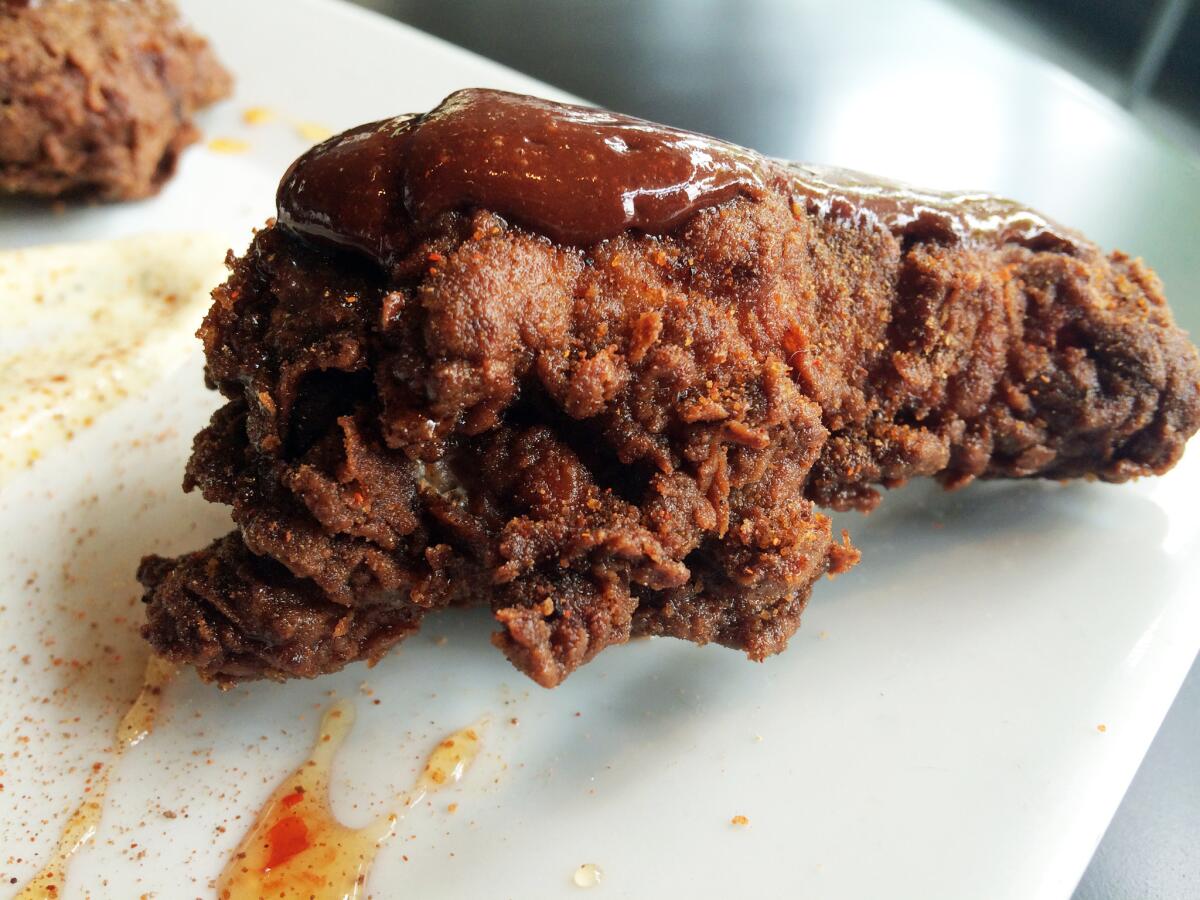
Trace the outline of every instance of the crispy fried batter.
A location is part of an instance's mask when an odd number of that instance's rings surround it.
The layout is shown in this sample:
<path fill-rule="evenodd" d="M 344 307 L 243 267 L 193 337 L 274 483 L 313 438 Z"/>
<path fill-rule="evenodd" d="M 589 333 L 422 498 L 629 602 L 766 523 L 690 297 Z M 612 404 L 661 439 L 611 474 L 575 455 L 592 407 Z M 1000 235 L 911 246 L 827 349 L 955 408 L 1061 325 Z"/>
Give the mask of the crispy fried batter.
<path fill-rule="evenodd" d="M 184 26 L 170 0 L 45 0 L 37 4 L 0 0 L 0 192 L 120 200 L 154 194 L 173 173 L 180 152 L 200 135 L 190 120 L 193 112 L 230 94 L 231 80 L 203 39 Z"/>
<path fill-rule="evenodd" d="M 871 509 L 879 486 L 927 475 L 957 487 L 977 477 L 1125 478 L 1167 470 L 1200 424 L 1200 367 L 1195 349 L 1173 324 L 1155 276 L 1139 262 L 1083 244 L 1071 251 L 939 242 L 823 216 L 777 190 L 758 202 L 739 199 L 701 213 L 670 236 L 624 235 L 585 250 L 558 246 L 483 212 L 447 215 L 415 237 L 410 253 L 386 275 L 351 255 L 314 248 L 277 226 L 262 231 L 221 288 L 203 329 L 209 382 L 229 399 L 196 442 L 185 485 L 231 507 L 239 530 L 189 557 L 144 562 L 149 639 L 156 649 L 223 684 L 249 677 L 313 676 L 381 653 L 416 627 L 426 610 L 488 602 L 501 627 L 493 640 L 520 669 L 550 687 L 605 647 L 640 633 L 739 647 L 755 660 L 784 649 L 817 578 L 847 570 L 859 556 L 815 507 Z"/>

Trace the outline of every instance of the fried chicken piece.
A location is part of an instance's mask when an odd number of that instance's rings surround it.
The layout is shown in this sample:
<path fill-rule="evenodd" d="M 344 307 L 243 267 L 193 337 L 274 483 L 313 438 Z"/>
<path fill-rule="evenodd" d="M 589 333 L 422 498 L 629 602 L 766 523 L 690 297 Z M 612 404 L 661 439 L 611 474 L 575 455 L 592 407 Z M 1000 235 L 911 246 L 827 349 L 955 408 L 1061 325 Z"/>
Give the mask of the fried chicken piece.
<path fill-rule="evenodd" d="M 0 0 L 0 192 L 42 196 L 123 200 L 152 196 L 174 172 L 179 153 L 200 136 L 190 117 L 197 110 L 229 95 L 232 80 L 216 59 L 207 42 L 182 24 L 170 0 L 42 0 L 38 3 Z"/>
<path fill-rule="evenodd" d="M 895 189 L 870 194 L 857 178 L 760 159 L 737 189 L 657 231 L 649 219 L 593 242 L 535 225 L 520 191 L 431 211 L 374 207 L 355 190 L 341 148 L 375 160 L 363 177 L 386 185 L 391 175 L 363 133 L 394 135 L 424 126 L 397 119 L 332 141 L 295 165 L 280 190 L 281 221 L 261 231 L 220 288 L 203 328 L 209 384 L 229 400 L 197 438 L 184 485 L 231 507 L 238 530 L 205 549 L 173 561 L 151 556 L 140 569 L 149 616 L 144 633 L 156 650 L 224 685 L 244 678 L 314 676 L 358 659 L 376 660 L 434 609 L 487 602 L 500 626 L 493 640 L 515 665 L 545 687 L 554 685 L 605 647 L 639 635 L 664 635 L 740 648 L 757 661 L 784 648 L 817 579 L 847 570 L 859 556 L 816 506 L 870 510 L 884 487 L 925 475 L 957 488 L 978 477 L 1093 477 L 1112 482 L 1168 470 L 1200 423 L 1200 359 L 1172 320 L 1156 277 L 1138 261 L 1110 254 L 1024 210 L 985 198 L 957 201 Z M 337 192 L 358 207 L 322 206 L 320 228 L 306 227 L 294 196 L 312 197 L 326 162 L 338 173 Z M 611 141 L 605 127 L 546 103 L 553 131 L 584 127 Z M 508 107 L 505 127 L 545 147 L 539 127 Z M 990 210 L 999 225 L 966 230 L 967 211 Z M 555 161 L 564 185 L 578 173 Z"/>

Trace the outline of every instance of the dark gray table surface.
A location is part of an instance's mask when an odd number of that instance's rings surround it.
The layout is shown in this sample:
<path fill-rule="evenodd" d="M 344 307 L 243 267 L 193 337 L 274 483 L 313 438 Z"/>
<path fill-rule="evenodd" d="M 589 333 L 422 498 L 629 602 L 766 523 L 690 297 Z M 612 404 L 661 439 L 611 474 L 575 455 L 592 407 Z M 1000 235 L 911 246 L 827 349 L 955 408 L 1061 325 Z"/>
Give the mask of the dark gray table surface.
<path fill-rule="evenodd" d="M 1194 333 L 1200 332 L 1200 254 L 1195 249 L 1200 206 L 1200 165 L 1194 157 L 1156 138 L 1124 111 L 1096 92 L 943 1 L 848 0 L 841 3 L 789 0 L 574 0 L 357 0 L 373 8 L 605 106 L 731 139 L 774 155 L 857 167 L 935 187 L 984 188 L 1019 198 L 1086 231 L 1101 243 L 1146 256 L 1162 275 L 1178 317 Z M 1077 890 L 1075 899 L 1200 898 L 1200 671 L 1193 669 Z"/>

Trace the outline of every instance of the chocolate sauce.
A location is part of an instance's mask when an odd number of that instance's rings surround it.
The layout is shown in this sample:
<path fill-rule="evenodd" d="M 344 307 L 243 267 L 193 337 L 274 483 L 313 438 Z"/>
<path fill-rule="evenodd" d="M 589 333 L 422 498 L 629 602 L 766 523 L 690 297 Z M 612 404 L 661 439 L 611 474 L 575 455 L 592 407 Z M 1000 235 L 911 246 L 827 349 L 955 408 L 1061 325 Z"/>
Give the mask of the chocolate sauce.
<path fill-rule="evenodd" d="M 427 223 L 443 212 L 481 206 L 563 244 L 591 245 L 630 229 L 653 233 L 668 232 L 700 210 L 741 195 L 757 198 L 764 192 L 764 160 L 752 152 L 707 137 L 593 109 L 497 91 L 473 89 L 458 91 L 425 116 L 403 117 L 360 127 L 320 145 L 298 160 L 284 177 L 278 196 L 279 220 L 290 229 L 354 246 L 383 261 L 400 249 L 393 244 L 410 223 Z"/>
<path fill-rule="evenodd" d="M 795 191 L 806 199 L 811 213 L 854 221 L 860 219 L 887 229 L 900 239 L 913 238 L 949 243 L 1017 244 L 1032 249 L 1074 253 L 1082 236 L 1011 200 L 980 192 L 956 193 L 924 190 L 851 170 L 790 162 L 782 162 L 788 171 Z"/>
<path fill-rule="evenodd" d="M 277 199 L 279 223 L 299 234 L 357 249 L 386 266 L 407 248 L 414 230 L 447 212 L 484 208 L 559 243 L 587 247 L 629 230 L 655 234 L 670 232 L 700 211 L 739 197 L 760 200 L 771 186 L 803 196 L 813 214 L 855 219 L 897 234 L 954 243 L 961 241 L 1016 242 L 1043 249 L 1070 249 L 1075 239 L 1040 216 L 1009 201 L 980 194 L 953 195 L 918 191 L 846 171 L 769 160 L 751 151 L 715 139 L 608 112 L 492 90 L 470 89 L 454 93 L 428 114 L 403 116 L 354 128 L 313 148 L 293 164 L 282 180 Z"/>

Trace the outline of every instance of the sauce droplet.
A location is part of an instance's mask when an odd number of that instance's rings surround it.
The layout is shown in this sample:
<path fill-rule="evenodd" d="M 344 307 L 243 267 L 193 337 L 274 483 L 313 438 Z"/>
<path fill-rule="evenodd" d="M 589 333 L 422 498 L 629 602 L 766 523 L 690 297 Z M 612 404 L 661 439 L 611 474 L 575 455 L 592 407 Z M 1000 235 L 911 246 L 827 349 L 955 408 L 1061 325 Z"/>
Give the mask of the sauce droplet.
<path fill-rule="evenodd" d="M 393 835 L 398 816 L 391 813 L 360 829 L 347 828 L 333 815 L 329 798 L 330 773 L 334 757 L 354 724 L 355 712 L 352 702 L 343 699 L 326 711 L 311 757 L 276 788 L 261 810 L 251 830 L 241 842 L 217 883 L 220 900 L 256 900 L 261 897 L 286 898 L 334 897 L 349 900 L 362 896 L 369 870 L 380 847 Z M 442 740 L 430 754 L 419 779 L 404 801 L 411 809 L 427 795 L 461 779 L 481 748 L 479 724 L 462 729 Z"/>
<path fill-rule="evenodd" d="M 148 659 L 144 672 L 142 688 L 117 728 L 118 753 L 137 745 L 152 732 L 161 705 L 162 693 L 177 672 L 176 665 L 155 654 Z"/>
<path fill-rule="evenodd" d="M 68 818 L 50 859 L 44 867 L 16 896 L 13 900 L 52 900 L 61 896 L 69 863 L 74 854 L 89 842 L 96 833 L 101 819 L 112 766 L 96 765 L 84 788 L 86 797 Z M 117 727 L 115 756 L 119 757 L 126 750 L 140 743 L 152 730 L 160 707 L 162 691 L 176 671 L 173 665 L 157 656 L 151 656 L 146 665 L 142 687 L 137 697 Z"/>
<path fill-rule="evenodd" d="M 598 865 L 590 863 L 586 863 L 579 866 L 575 871 L 573 875 L 573 882 L 577 887 L 584 888 L 591 888 L 599 885 L 603 879 L 603 872 Z"/>
<path fill-rule="evenodd" d="M 430 755 L 406 806 L 413 806 L 428 793 L 432 793 L 450 784 L 458 782 L 477 756 L 481 747 L 479 733 L 483 723 L 478 723 L 460 730 L 442 740 Z"/>
<path fill-rule="evenodd" d="M 250 146 L 246 141 L 240 139 L 227 137 L 217 137 L 209 140 L 207 145 L 208 149 L 216 153 L 227 154 L 239 154 L 248 151 Z"/>
<path fill-rule="evenodd" d="M 267 107 L 251 107 L 243 110 L 242 115 L 243 122 L 248 125 L 260 125 L 268 123 L 274 120 L 275 116 L 275 112 L 271 109 Z"/>
<path fill-rule="evenodd" d="M 331 137 L 333 133 L 330 129 L 325 126 L 316 123 L 304 121 L 297 121 L 294 125 L 297 135 L 302 138 L 314 142 L 323 141 Z"/>

